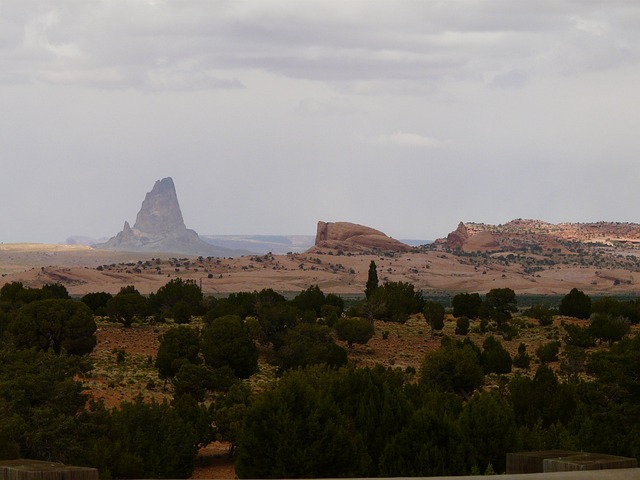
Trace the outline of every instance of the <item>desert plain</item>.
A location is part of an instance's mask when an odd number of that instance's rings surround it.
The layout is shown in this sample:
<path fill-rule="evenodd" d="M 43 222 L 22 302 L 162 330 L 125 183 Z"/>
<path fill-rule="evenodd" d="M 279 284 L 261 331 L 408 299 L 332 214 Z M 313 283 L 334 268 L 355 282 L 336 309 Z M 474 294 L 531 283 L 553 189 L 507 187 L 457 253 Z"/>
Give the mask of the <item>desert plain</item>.
<path fill-rule="evenodd" d="M 18 281 L 29 287 L 39 287 L 47 283 L 62 283 L 73 297 L 99 291 L 117 293 L 122 286 L 133 285 L 143 294 L 152 293 L 173 278 L 194 280 L 200 285 L 205 295 L 224 294 L 270 288 L 283 293 L 295 293 L 317 284 L 324 292 L 346 295 L 361 295 L 364 290 L 370 261 L 376 262 L 380 281 L 408 281 L 426 294 L 465 292 L 486 292 L 494 288 L 511 288 L 518 294 L 543 295 L 563 295 L 575 287 L 590 294 L 619 295 L 637 294 L 640 290 L 640 270 L 637 266 L 636 251 L 589 255 L 587 259 L 571 253 L 539 254 L 502 251 L 467 254 L 454 253 L 436 249 L 418 248 L 403 253 L 345 252 L 329 249 L 313 248 L 303 253 L 252 255 L 222 258 L 137 252 L 114 252 L 78 245 L 34 244 L 0 244 L 0 287 L 9 282 Z"/>

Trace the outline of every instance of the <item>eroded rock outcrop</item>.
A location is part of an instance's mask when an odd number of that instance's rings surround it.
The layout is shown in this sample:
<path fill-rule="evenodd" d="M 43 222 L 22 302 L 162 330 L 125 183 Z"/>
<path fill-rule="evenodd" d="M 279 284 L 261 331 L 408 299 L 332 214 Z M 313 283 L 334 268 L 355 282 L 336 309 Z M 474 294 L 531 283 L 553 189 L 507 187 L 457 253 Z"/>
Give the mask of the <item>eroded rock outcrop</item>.
<path fill-rule="evenodd" d="M 326 248 L 348 250 L 366 250 L 395 251 L 402 252 L 410 250 L 410 246 L 390 237 L 378 230 L 365 226 L 348 222 L 327 222 L 319 221 L 317 225 L 317 231 L 315 243 L 315 248 Z"/>
<path fill-rule="evenodd" d="M 148 192 L 137 215 L 133 228 L 125 220 L 123 230 L 106 242 L 95 246 L 100 249 L 119 251 L 151 252 L 176 253 L 190 255 L 217 256 L 231 256 L 242 253 L 212 245 L 202 240 L 195 231 L 186 228 L 179 205 L 173 180 L 168 177 L 161 180 L 156 181 L 152 190 Z"/>
<path fill-rule="evenodd" d="M 466 241 L 468 240 L 469 234 L 468 230 L 463 222 L 460 222 L 456 230 L 448 234 L 445 243 L 448 248 L 455 249 L 461 249 Z"/>
<path fill-rule="evenodd" d="M 495 225 L 480 223 L 459 223 L 458 227 L 445 238 L 436 240 L 435 245 L 449 249 L 470 252 L 478 252 L 516 250 L 529 250 L 533 251 L 556 250 L 560 252 L 568 252 L 568 245 L 573 243 L 589 245 L 614 246 L 619 246 L 627 248 L 640 248 L 640 225 L 632 223 L 608 222 L 584 223 L 569 223 L 553 224 L 539 220 L 516 219 L 505 224 Z"/>

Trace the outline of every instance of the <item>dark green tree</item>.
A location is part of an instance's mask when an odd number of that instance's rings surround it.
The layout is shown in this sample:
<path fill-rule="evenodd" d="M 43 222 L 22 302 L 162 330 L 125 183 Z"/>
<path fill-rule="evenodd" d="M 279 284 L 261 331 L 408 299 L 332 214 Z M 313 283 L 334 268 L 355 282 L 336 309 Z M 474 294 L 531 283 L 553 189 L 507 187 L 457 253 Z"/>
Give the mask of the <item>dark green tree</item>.
<path fill-rule="evenodd" d="M 334 342 L 331 336 L 331 330 L 325 326 L 307 323 L 303 323 L 286 331 L 283 337 L 282 343 L 275 353 L 275 363 L 283 370 L 319 364 L 324 364 L 335 368 L 345 365 L 347 361 L 347 355 L 345 350 Z"/>
<path fill-rule="evenodd" d="M 428 385 L 434 385 L 443 390 L 458 393 L 467 397 L 484 383 L 484 374 L 478 354 L 471 346 L 449 340 L 442 343 L 441 347 L 426 354 L 421 367 L 421 383 Z"/>
<path fill-rule="evenodd" d="M 371 461 L 366 476 L 376 478 L 379 474 L 379 469 L 380 458 L 387 443 L 405 427 L 411 419 L 415 408 L 404 387 L 405 378 L 403 372 L 399 369 L 386 369 L 378 365 L 373 368 L 345 368 L 340 370 L 336 380 L 330 388 L 331 396 L 342 412 L 353 424 L 356 431 L 361 435 Z M 420 401 L 424 400 L 419 392 Z"/>
<path fill-rule="evenodd" d="M 468 470 L 466 462 L 465 444 L 457 426 L 455 419 L 448 415 L 442 415 L 429 408 L 422 408 L 415 413 L 407 426 L 386 445 L 380 460 L 380 474 L 385 477 L 424 477 L 458 475 L 464 475 Z"/>
<path fill-rule="evenodd" d="M 44 351 L 35 349 L 15 350 L 7 345 L 0 348 L 0 431 L 0 458 L 20 457 L 43 460 L 68 462 L 81 447 L 81 443 L 78 438 L 78 416 L 85 406 L 87 399 L 83 392 L 83 385 L 78 381 L 74 380 L 74 376 L 86 374 L 90 368 L 89 358 L 55 354 L 52 350 Z"/>
<path fill-rule="evenodd" d="M 22 304 L 21 296 L 25 288 L 22 282 L 15 281 L 6 283 L 0 288 L 0 302 L 8 308 L 11 307 L 16 308 Z"/>
<path fill-rule="evenodd" d="M 590 318 L 589 330 L 593 338 L 597 339 L 601 342 L 606 341 L 610 346 L 617 341 L 621 340 L 630 330 L 630 324 L 624 317 L 614 317 L 607 314 L 599 313 L 592 315 L 591 320 Z"/>
<path fill-rule="evenodd" d="M 301 292 L 293 298 L 292 302 L 301 312 L 310 311 L 314 312 L 316 318 L 320 317 L 322 312 L 322 308 L 325 303 L 326 299 L 325 295 L 317 285 L 314 285 Z"/>
<path fill-rule="evenodd" d="M 108 302 L 113 296 L 112 294 L 105 292 L 94 292 L 84 295 L 80 300 L 89 307 L 92 311 L 94 315 L 101 316 L 105 316 L 107 312 L 106 311 L 106 307 Z"/>
<path fill-rule="evenodd" d="M 435 334 L 435 331 L 441 331 L 444 327 L 445 310 L 444 306 L 440 303 L 435 301 L 426 301 L 423 310 L 423 314 L 427 322 L 431 328 L 431 338 L 434 338 Z"/>
<path fill-rule="evenodd" d="M 457 318 L 464 316 L 471 318 L 477 318 L 479 315 L 479 309 L 483 302 L 479 294 L 477 293 L 459 293 L 454 296 L 452 300 L 453 316 Z"/>
<path fill-rule="evenodd" d="M 524 315 L 530 318 L 533 318 L 538 320 L 541 326 L 547 326 L 552 324 L 554 315 L 558 314 L 557 310 L 551 308 L 543 305 L 537 305 L 539 306 L 534 306 L 525 311 Z"/>
<path fill-rule="evenodd" d="M 470 401 L 466 403 L 459 419 L 461 433 L 470 448 L 470 463 L 484 472 L 490 464 L 498 472 L 504 472 L 506 468 L 506 457 L 505 452 L 518 451 L 520 448 L 516 422 L 512 407 L 500 394 L 496 389 L 486 392 L 476 392 Z"/>
<path fill-rule="evenodd" d="M 490 290 L 486 295 L 485 301 L 480 309 L 480 316 L 484 318 L 489 318 L 495 320 L 499 327 L 504 322 L 511 319 L 512 313 L 518 309 L 516 307 L 517 301 L 515 292 L 510 288 L 499 288 Z"/>
<path fill-rule="evenodd" d="M 568 316 L 583 319 L 589 319 L 591 312 L 591 300 L 589 296 L 576 288 L 573 288 L 561 301 L 559 309 L 560 315 Z"/>
<path fill-rule="evenodd" d="M 71 299 L 67 290 L 62 284 L 57 283 L 44 285 L 40 288 L 32 288 L 26 287 L 20 282 L 9 282 L 0 289 L 0 304 L 6 310 L 14 310 L 25 304 L 46 299 Z"/>
<path fill-rule="evenodd" d="M 508 385 L 508 397 L 513 409 L 518 425 L 525 426 L 533 429 L 538 423 L 545 429 L 559 422 L 564 425 L 568 425 L 576 411 L 577 402 L 573 386 L 559 382 L 555 373 L 548 365 L 542 364 L 538 368 L 533 379 L 517 373 L 513 376 Z"/>
<path fill-rule="evenodd" d="M 604 297 L 594 301 L 592 303 L 591 313 L 600 313 L 609 315 L 613 317 L 621 317 L 626 319 L 630 324 L 636 324 L 640 322 L 640 299 L 635 299 L 622 301 L 611 297 Z"/>
<path fill-rule="evenodd" d="M 229 388 L 227 393 L 216 398 L 214 412 L 214 417 L 216 428 L 216 436 L 218 440 L 225 441 L 230 443 L 229 456 L 233 457 L 238 441 L 242 432 L 246 412 L 253 402 L 254 397 L 249 386 L 244 383 L 236 383 Z"/>
<path fill-rule="evenodd" d="M 42 293 L 43 299 L 61 299 L 66 300 L 71 298 L 68 291 L 65 286 L 59 283 L 55 283 L 51 284 L 48 283 L 43 285 L 40 289 Z"/>
<path fill-rule="evenodd" d="M 422 312 L 424 305 L 424 301 L 421 291 L 416 291 L 412 284 L 405 282 L 385 282 L 383 285 L 378 287 L 367 301 L 379 304 L 381 308 L 379 314 L 381 320 L 401 323 L 405 323 L 410 315 Z"/>
<path fill-rule="evenodd" d="M 576 425 L 581 446 L 589 451 L 594 451 L 637 458 L 640 454 L 640 426 L 635 419 L 640 418 L 640 380 L 638 376 L 640 369 L 640 334 L 630 338 L 624 338 L 607 350 L 596 352 L 589 357 L 586 367 L 588 373 L 596 378 L 596 382 L 580 383 L 580 409 L 576 416 Z"/>
<path fill-rule="evenodd" d="M 456 319 L 456 325 L 455 334 L 457 335 L 461 335 L 466 336 L 469 332 L 470 325 L 470 321 L 468 317 L 463 316 Z"/>
<path fill-rule="evenodd" d="M 120 292 L 108 301 L 106 307 L 107 312 L 113 321 L 121 322 L 126 328 L 131 327 L 134 318 L 146 317 L 149 313 L 148 299 L 142 295 L 133 287 L 128 287 L 123 287 Z"/>
<path fill-rule="evenodd" d="M 354 343 L 365 344 L 370 340 L 374 333 L 374 330 L 371 324 L 368 320 L 358 317 L 342 317 L 337 320 L 334 326 L 337 335 L 340 340 L 347 341 L 349 348 L 352 348 Z"/>
<path fill-rule="evenodd" d="M 52 349 L 57 354 L 64 352 L 75 355 L 84 355 L 90 353 L 96 345 L 96 325 L 91 311 L 85 304 L 71 300 L 55 299 L 48 299 L 33 302 L 25 305 L 16 312 L 8 328 L 18 348 L 36 348 L 42 350 Z"/>
<path fill-rule="evenodd" d="M 590 328 L 568 323 L 564 325 L 566 333 L 564 340 L 567 345 L 570 345 L 583 348 L 588 348 L 596 345 Z"/>
<path fill-rule="evenodd" d="M 526 348 L 526 344 L 521 342 L 518 347 L 517 354 L 513 358 L 513 366 L 528 371 L 531 361 L 531 356 L 527 353 Z"/>
<path fill-rule="evenodd" d="M 183 363 L 178 370 L 173 380 L 174 392 L 174 397 L 179 398 L 185 395 L 189 395 L 195 400 L 199 402 L 203 402 L 208 391 L 216 391 L 221 392 L 226 391 L 233 385 L 239 381 L 234 372 L 230 367 L 226 366 L 218 368 L 214 368 L 204 365 L 189 363 Z"/>
<path fill-rule="evenodd" d="M 344 310 L 344 300 L 340 296 L 331 293 L 326 295 L 324 303 L 321 308 L 321 316 L 325 322 L 327 324 L 331 326 L 342 314 Z"/>
<path fill-rule="evenodd" d="M 262 307 L 286 302 L 286 298 L 284 296 L 270 288 L 267 288 L 255 293 L 255 306 L 256 312 Z"/>
<path fill-rule="evenodd" d="M 158 369 L 160 378 L 165 379 L 169 379 L 174 378 L 183 363 L 197 365 L 201 363 L 199 358 L 200 346 L 200 335 L 197 329 L 184 326 L 170 328 L 159 337 L 159 345 L 156 357 L 155 364 Z"/>
<path fill-rule="evenodd" d="M 285 332 L 298 324 L 299 311 L 295 306 L 289 303 L 282 302 L 273 304 L 265 305 L 259 309 L 258 317 L 261 333 L 260 343 L 264 345 L 272 344 L 276 351 L 281 346 Z"/>
<path fill-rule="evenodd" d="M 251 315 L 255 315 L 258 303 L 257 294 L 249 292 L 239 292 L 230 294 L 225 298 L 219 298 L 211 297 L 207 298 L 209 308 L 204 319 L 208 322 L 216 318 L 229 315 L 236 315 L 243 319 Z"/>
<path fill-rule="evenodd" d="M 213 320 L 203 332 L 201 349 L 206 365 L 215 368 L 229 366 L 239 378 L 247 378 L 257 371 L 258 349 L 242 319 L 235 315 L 228 315 Z"/>
<path fill-rule="evenodd" d="M 365 292 L 365 296 L 368 300 L 373 293 L 378 287 L 379 283 L 377 271 L 377 267 L 373 259 L 370 263 L 368 273 L 368 278 L 366 283 Z"/>
<path fill-rule="evenodd" d="M 123 402 L 118 409 L 112 410 L 104 425 L 98 430 L 102 435 L 93 435 L 86 446 L 85 462 L 98 467 L 102 474 L 116 478 L 188 478 L 193 471 L 196 454 L 199 448 L 212 440 L 211 419 L 204 408 L 198 405 L 188 395 L 180 398 L 173 407 L 166 403 L 146 402 L 140 396 L 132 402 Z"/>
<path fill-rule="evenodd" d="M 560 342 L 556 341 L 553 341 L 548 343 L 541 345 L 536 349 L 536 355 L 542 364 L 546 363 L 558 361 L 558 355 L 560 348 Z"/>
<path fill-rule="evenodd" d="M 481 358 L 483 367 L 485 374 L 491 373 L 504 374 L 510 373 L 512 368 L 512 359 L 508 351 L 502 346 L 501 342 L 496 339 L 492 336 L 488 336 L 483 343 L 483 349 Z"/>
<path fill-rule="evenodd" d="M 194 280 L 184 280 L 176 277 L 163 286 L 156 293 L 149 295 L 149 304 L 151 309 L 163 316 L 168 316 L 180 323 L 187 323 L 189 318 L 193 315 L 198 315 L 203 313 L 203 294 L 200 288 Z"/>
<path fill-rule="evenodd" d="M 337 374 L 315 369 L 290 372 L 282 377 L 274 389 L 266 392 L 256 399 L 247 410 L 241 435 L 238 444 L 235 466 L 237 475 L 241 478 L 311 478 L 364 477 L 370 461 L 363 441 L 360 435 L 328 394 L 331 378 Z"/>

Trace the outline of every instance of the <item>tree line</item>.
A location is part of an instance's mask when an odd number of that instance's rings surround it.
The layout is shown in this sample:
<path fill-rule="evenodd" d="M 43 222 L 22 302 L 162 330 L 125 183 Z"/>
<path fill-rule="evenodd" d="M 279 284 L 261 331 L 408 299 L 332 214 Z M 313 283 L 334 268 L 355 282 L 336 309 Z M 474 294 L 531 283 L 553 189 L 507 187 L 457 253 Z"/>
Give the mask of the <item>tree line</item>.
<path fill-rule="evenodd" d="M 552 341 L 536 354 L 540 364 L 531 372 L 532 360 L 523 343 L 513 358 L 500 342 L 515 335 L 512 319 L 518 307 L 513 289 L 493 289 L 485 295 L 462 293 L 453 297 L 452 312 L 456 320 L 455 338 L 442 336 L 440 348 L 427 352 L 417 373 L 397 368 L 358 368 L 348 364 L 346 351 L 335 339 L 343 340 L 349 348 L 372 338 L 375 321 L 402 322 L 420 313 L 431 327 L 431 337 L 443 328 L 446 310 L 439 302 L 428 301 L 410 284 L 396 281 L 378 285 L 375 262 L 371 263 L 365 299 L 346 309 L 342 298 L 311 286 L 289 300 L 271 289 L 236 293 L 224 298 L 204 297 L 196 283 L 174 279 L 148 297 L 128 286 L 115 295 L 92 293 L 75 302 L 61 285 L 46 285 L 38 290 L 11 282 L 0 289 L 0 459 L 26 457 L 98 467 L 102 478 L 185 478 L 191 474 L 197 449 L 215 439 L 231 442 L 237 473 L 241 478 L 346 477 L 454 475 L 504 471 L 506 452 L 520 450 L 573 449 L 640 457 L 640 385 L 636 373 L 640 367 L 640 337 L 627 337 L 629 324 L 638 322 L 638 300 L 593 300 L 575 288 L 565 296 L 559 307 L 536 307 L 523 312 L 544 327 L 556 314 L 574 319 L 565 326 L 562 377 L 547 364 L 558 359 L 557 345 Z M 144 402 L 141 397 L 109 410 L 101 403 L 89 402 L 78 378 L 92 370 L 88 354 L 95 348 L 96 316 L 107 316 L 128 328 L 137 321 L 172 321 L 176 324 L 162 335 L 154 365 L 174 396 L 170 402 Z M 260 354 L 278 368 L 278 379 L 264 391 L 253 391 L 245 380 L 258 371 Z M 467 336 L 471 322 L 488 334 L 479 346 Z M 593 352 L 588 349 L 599 341 L 610 348 Z M 191 324 L 193 316 L 203 317 L 203 323 Z M 486 388 L 487 378 L 492 378 L 492 388 Z"/>

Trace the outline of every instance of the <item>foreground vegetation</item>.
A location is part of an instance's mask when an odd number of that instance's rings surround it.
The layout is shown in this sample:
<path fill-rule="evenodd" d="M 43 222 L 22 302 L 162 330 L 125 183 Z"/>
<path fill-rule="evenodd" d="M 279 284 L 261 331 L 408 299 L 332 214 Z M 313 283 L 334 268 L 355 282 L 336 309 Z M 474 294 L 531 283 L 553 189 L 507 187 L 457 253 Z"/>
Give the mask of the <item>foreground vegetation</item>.
<path fill-rule="evenodd" d="M 96 291 L 75 302 L 59 284 L 32 290 L 14 282 L 0 289 L 0 351 L 3 367 L 0 373 L 0 459 L 27 457 L 98 467 L 102 478 L 177 478 L 191 475 L 197 450 L 215 439 L 230 442 L 238 476 L 245 478 L 348 477 L 454 475 L 504 471 L 507 451 L 563 448 L 640 457 L 640 380 L 640 337 L 629 333 L 640 318 L 640 301 L 603 298 L 595 301 L 574 288 L 555 306 L 537 306 L 520 312 L 514 291 L 496 288 L 486 295 L 458 294 L 451 301 L 456 330 L 445 328 L 446 309 L 438 302 L 427 301 L 410 284 L 390 281 L 379 286 L 373 261 L 364 301 L 346 309 L 341 298 L 311 287 L 288 300 L 273 290 L 232 294 L 225 298 L 204 298 L 196 284 L 175 279 L 147 298 L 129 286 L 114 296 Z M 97 317 L 107 317 L 127 328 L 141 321 L 171 325 L 162 329 L 157 355 L 149 361 L 170 397 L 166 402 L 134 398 L 113 408 L 88 400 L 81 380 L 90 376 Z M 424 322 L 424 337 L 441 345 L 426 352 L 419 367 L 360 366 L 348 361 L 351 350 L 409 320 Z M 536 349 L 519 340 L 526 330 L 546 332 Z M 269 382 L 254 382 L 267 371 L 276 373 Z M 504 347 L 519 341 L 517 352 Z M 127 352 L 114 352 L 123 361 Z"/>

